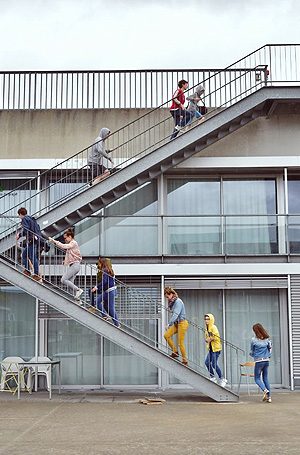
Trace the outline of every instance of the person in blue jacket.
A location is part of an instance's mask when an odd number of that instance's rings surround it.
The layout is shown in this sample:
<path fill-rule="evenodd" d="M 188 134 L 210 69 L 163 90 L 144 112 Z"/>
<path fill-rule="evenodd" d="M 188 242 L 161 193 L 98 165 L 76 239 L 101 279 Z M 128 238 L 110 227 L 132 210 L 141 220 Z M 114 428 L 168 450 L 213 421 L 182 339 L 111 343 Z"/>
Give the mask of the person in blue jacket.
<path fill-rule="evenodd" d="M 25 207 L 18 208 L 18 215 L 21 221 L 21 225 L 22 229 L 17 233 L 17 240 L 22 237 L 25 237 L 25 246 L 22 253 L 22 264 L 24 267 L 23 273 L 27 276 L 31 276 L 30 263 L 32 264 L 34 273 L 31 277 L 38 282 L 42 282 L 42 278 L 39 274 L 39 262 L 38 251 L 40 243 L 40 239 L 38 237 L 34 232 L 34 221 L 33 217 L 29 216 Z"/>
<path fill-rule="evenodd" d="M 92 290 L 92 292 L 97 291 L 97 299 L 96 303 L 97 307 L 100 312 L 101 316 L 106 319 L 110 316 L 112 318 L 112 322 L 118 327 L 120 327 L 120 323 L 117 314 L 115 310 L 115 298 L 117 294 L 117 288 L 115 282 L 115 275 L 112 267 L 111 262 L 108 258 L 99 257 L 98 262 L 99 268 L 102 272 L 101 279 L 97 284 Z"/>
<path fill-rule="evenodd" d="M 255 336 L 251 339 L 250 355 L 254 360 L 255 364 L 254 373 L 254 377 L 255 381 L 258 386 L 263 392 L 263 401 L 271 403 L 271 393 L 270 384 L 268 378 L 269 361 L 271 356 L 272 348 L 272 343 L 267 332 L 264 328 L 260 323 L 253 324 L 253 329 Z"/>

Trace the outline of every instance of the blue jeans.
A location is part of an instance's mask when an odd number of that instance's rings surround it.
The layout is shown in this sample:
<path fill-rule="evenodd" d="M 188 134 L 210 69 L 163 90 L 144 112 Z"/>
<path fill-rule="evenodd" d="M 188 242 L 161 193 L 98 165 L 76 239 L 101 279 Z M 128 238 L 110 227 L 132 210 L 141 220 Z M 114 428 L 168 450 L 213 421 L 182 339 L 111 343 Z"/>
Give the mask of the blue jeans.
<path fill-rule="evenodd" d="M 198 118 L 202 118 L 202 116 L 200 112 L 196 110 L 197 111 L 189 111 L 191 115 L 191 117 L 188 123 L 189 124 L 190 124 L 195 120 L 200 119 Z"/>
<path fill-rule="evenodd" d="M 270 390 L 270 384 L 268 378 L 269 361 L 261 361 L 255 363 L 254 374 L 255 381 L 262 391 L 266 390 L 266 388 L 269 392 L 269 396 L 271 395 Z"/>
<path fill-rule="evenodd" d="M 215 375 L 214 369 L 215 370 L 219 378 L 222 379 L 222 374 L 221 370 L 218 365 L 218 359 L 220 355 L 221 351 L 213 352 L 214 351 L 209 351 L 205 360 L 205 364 L 210 374 L 210 377 L 214 377 Z"/>
<path fill-rule="evenodd" d="M 114 325 L 118 326 L 119 324 L 119 320 L 117 314 L 115 310 L 115 299 L 117 292 L 116 290 L 112 290 L 108 292 L 106 291 L 105 291 L 101 294 L 98 295 L 97 300 L 97 308 L 98 308 L 100 312 L 102 317 L 108 315 L 112 318 Z"/>
<path fill-rule="evenodd" d="M 22 253 L 22 264 L 27 271 L 30 271 L 29 259 L 32 264 L 34 269 L 34 274 L 38 275 L 39 273 L 39 265 L 37 248 L 37 244 L 32 242 L 33 243 L 27 243 Z"/>
<path fill-rule="evenodd" d="M 189 111 L 181 109 L 176 109 L 178 110 L 170 111 L 173 118 L 174 118 L 175 126 L 178 126 L 183 127 L 189 123 L 191 118 L 191 114 Z M 175 128 L 171 136 L 171 139 L 174 139 L 178 134 L 178 132 Z"/>

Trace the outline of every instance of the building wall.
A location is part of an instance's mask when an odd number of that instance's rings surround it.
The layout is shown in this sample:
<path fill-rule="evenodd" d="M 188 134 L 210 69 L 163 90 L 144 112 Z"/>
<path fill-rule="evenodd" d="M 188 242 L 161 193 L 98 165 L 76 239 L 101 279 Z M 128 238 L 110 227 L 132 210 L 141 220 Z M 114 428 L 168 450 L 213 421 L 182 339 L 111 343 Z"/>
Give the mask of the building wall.
<path fill-rule="evenodd" d="M 9 110 L 0 111 L 0 155 L 2 159 L 12 158 L 17 159 L 42 158 L 67 158 L 92 144 L 98 135 L 100 128 L 107 127 L 115 131 L 147 113 L 151 109 L 82 109 L 78 110 Z M 157 121 L 170 117 L 169 110 L 156 110 L 155 117 Z"/>
<path fill-rule="evenodd" d="M 300 131 L 299 126 L 300 118 L 300 114 L 290 114 L 286 115 L 275 115 L 269 118 L 265 117 L 260 117 L 227 136 L 221 140 L 211 145 L 199 153 L 199 156 L 219 156 L 223 157 L 228 156 L 282 156 L 287 155 L 291 156 L 300 154 Z"/>

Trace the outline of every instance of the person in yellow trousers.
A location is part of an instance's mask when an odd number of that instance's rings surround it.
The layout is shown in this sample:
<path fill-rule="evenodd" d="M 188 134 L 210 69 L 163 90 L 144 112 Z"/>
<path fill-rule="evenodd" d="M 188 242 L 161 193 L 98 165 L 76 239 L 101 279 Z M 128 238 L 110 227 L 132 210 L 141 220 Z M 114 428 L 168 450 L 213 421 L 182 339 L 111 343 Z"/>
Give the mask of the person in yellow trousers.
<path fill-rule="evenodd" d="M 184 343 L 184 339 L 189 325 L 186 319 L 186 315 L 185 308 L 183 301 L 179 298 L 177 293 L 174 289 L 170 287 L 166 287 L 164 290 L 164 294 L 168 301 L 168 308 L 173 313 L 168 324 L 166 327 L 166 331 L 164 337 L 168 344 L 172 350 L 171 357 L 175 359 L 179 358 L 178 350 L 173 341 L 172 336 L 177 333 L 178 335 L 178 346 L 180 350 L 182 357 L 182 362 L 184 365 L 188 365 L 187 355 Z"/>
<path fill-rule="evenodd" d="M 220 337 L 218 328 L 215 324 L 215 319 L 213 314 L 208 313 L 204 315 L 205 323 L 205 337 L 206 345 L 208 352 L 205 360 L 205 364 L 207 368 L 210 375 L 210 380 L 216 383 L 218 382 L 217 378 L 215 377 L 215 373 L 219 376 L 219 385 L 225 387 L 228 381 L 222 376 L 222 372 L 218 364 L 218 360 L 222 350 L 222 345 Z"/>

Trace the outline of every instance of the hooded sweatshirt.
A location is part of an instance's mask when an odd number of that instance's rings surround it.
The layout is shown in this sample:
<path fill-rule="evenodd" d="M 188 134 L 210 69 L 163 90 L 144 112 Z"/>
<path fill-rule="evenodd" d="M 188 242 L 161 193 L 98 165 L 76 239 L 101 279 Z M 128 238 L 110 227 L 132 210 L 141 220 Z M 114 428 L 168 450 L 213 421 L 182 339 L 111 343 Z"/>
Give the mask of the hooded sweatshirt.
<path fill-rule="evenodd" d="M 190 112 L 194 112 L 197 111 L 197 107 L 199 100 L 204 93 L 204 88 L 202 85 L 198 85 L 196 88 L 195 92 L 191 95 L 187 97 L 187 99 L 189 102 L 188 109 Z"/>
<path fill-rule="evenodd" d="M 206 343 L 207 348 L 209 351 L 210 347 L 210 343 L 211 345 L 211 349 L 213 352 L 217 352 L 222 350 L 222 346 L 218 329 L 216 325 L 214 325 L 215 319 L 213 314 L 206 314 L 210 319 L 208 326 L 206 325 L 205 335 L 205 339 L 208 337 L 213 337 L 213 341 L 212 339 L 211 343 L 207 342 Z"/>
<path fill-rule="evenodd" d="M 88 163 L 91 164 L 93 163 L 104 166 L 106 168 L 107 168 L 111 167 L 112 161 L 112 160 L 107 152 L 105 148 L 105 141 L 108 136 L 109 136 L 110 132 L 111 131 L 107 128 L 102 128 L 99 133 L 99 136 L 95 139 L 95 143 L 92 147 L 89 153 L 88 158 Z"/>

